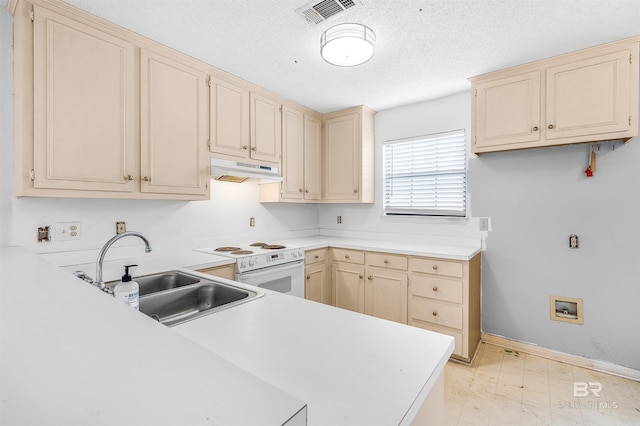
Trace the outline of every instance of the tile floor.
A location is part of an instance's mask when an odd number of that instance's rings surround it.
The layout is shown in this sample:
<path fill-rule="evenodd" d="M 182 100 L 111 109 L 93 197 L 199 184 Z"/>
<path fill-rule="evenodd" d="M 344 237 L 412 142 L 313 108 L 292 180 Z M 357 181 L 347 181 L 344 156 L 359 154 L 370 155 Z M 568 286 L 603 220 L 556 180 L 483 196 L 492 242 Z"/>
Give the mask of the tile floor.
<path fill-rule="evenodd" d="M 445 368 L 445 417 L 447 425 L 468 425 L 472 426 L 489 425 L 582 425 L 586 426 L 623 425 L 640 425 L 640 382 L 614 376 L 483 343 L 471 367 L 450 361 Z M 591 391 L 587 397 L 580 396 L 588 391 L 589 382 L 598 382 L 603 386 L 598 398 Z M 588 385 L 579 385 L 574 398 L 574 382 L 584 382 Z M 596 392 L 599 385 L 591 384 Z"/>

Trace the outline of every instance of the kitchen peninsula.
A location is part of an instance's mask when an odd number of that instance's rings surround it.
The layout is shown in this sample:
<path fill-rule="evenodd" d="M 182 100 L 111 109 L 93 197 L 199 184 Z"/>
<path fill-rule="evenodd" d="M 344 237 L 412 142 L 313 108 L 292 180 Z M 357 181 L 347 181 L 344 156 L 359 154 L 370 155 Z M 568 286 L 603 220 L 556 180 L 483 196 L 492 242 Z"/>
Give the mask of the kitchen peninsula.
<path fill-rule="evenodd" d="M 453 338 L 272 292 L 259 299 L 169 329 L 122 304 L 23 248 L 2 248 L 2 260 L 2 424 L 201 424 L 221 424 L 302 425 L 326 425 L 423 424 L 425 418 L 443 419 L 443 369 L 453 349 Z"/>

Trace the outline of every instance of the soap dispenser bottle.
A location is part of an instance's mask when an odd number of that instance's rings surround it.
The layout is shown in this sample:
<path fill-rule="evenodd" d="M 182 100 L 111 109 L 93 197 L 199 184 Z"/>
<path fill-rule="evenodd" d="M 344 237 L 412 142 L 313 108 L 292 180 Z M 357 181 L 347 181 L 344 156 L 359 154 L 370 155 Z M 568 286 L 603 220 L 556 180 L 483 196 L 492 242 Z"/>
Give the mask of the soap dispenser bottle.
<path fill-rule="evenodd" d="M 129 273 L 129 268 L 139 266 L 137 265 L 125 265 L 125 273 L 122 277 L 122 281 L 114 287 L 114 297 L 119 300 L 122 300 L 126 304 L 135 310 L 139 310 L 139 286 L 137 282 L 133 281 Z"/>

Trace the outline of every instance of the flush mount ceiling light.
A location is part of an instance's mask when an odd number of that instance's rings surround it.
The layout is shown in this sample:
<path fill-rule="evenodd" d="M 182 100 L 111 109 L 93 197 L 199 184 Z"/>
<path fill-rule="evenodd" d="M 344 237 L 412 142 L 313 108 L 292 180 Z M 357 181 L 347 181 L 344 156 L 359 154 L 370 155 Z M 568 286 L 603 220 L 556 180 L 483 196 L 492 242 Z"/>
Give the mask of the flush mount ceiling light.
<path fill-rule="evenodd" d="M 370 28 L 362 24 L 350 23 L 345 23 L 336 25 L 326 30 L 321 37 L 321 55 L 325 61 L 333 65 L 347 67 L 359 65 L 368 61 L 373 56 L 374 50 L 375 34 Z"/>

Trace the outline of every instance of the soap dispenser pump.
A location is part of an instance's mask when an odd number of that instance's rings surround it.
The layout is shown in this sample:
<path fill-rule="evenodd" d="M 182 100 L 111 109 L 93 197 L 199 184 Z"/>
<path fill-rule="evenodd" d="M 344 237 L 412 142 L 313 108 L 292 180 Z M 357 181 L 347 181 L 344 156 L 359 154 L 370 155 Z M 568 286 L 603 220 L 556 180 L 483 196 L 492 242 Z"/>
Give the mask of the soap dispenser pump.
<path fill-rule="evenodd" d="M 125 273 L 122 277 L 122 281 L 114 287 L 114 297 L 119 300 L 121 300 L 130 307 L 136 310 L 139 310 L 139 286 L 137 282 L 133 281 L 131 275 L 129 275 L 129 268 L 136 267 L 139 265 L 124 265 Z"/>

